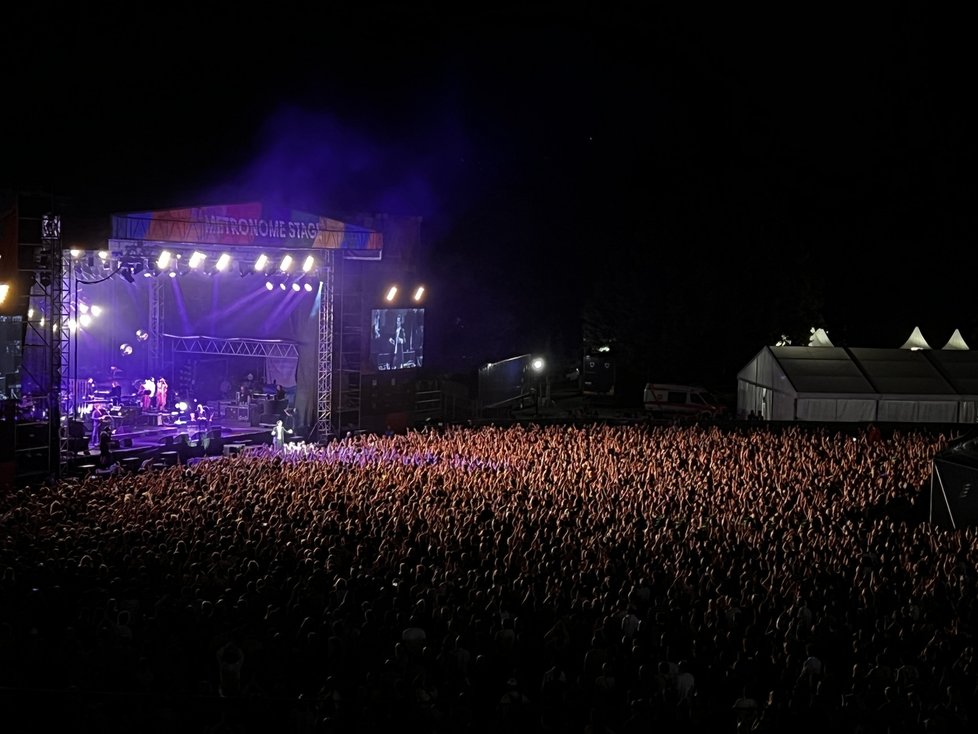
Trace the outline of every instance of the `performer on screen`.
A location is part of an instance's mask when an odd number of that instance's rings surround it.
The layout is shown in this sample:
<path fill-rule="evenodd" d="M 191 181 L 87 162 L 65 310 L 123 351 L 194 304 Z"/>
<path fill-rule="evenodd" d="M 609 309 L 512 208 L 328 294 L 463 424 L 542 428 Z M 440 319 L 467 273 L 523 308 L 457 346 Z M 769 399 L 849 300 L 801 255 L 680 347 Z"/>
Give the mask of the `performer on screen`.
<path fill-rule="evenodd" d="M 391 366 L 392 369 L 398 369 L 404 366 L 404 353 L 406 341 L 406 331 L 403 324 L 403 314 L 397 314 L 396 318 L 396 322 L 393 335 L 389 338 L 389 342 L 393 345 L 393 356 Z"/>
<path fill-rule="evenodd" d="M 167 401 L 168 385 L 164 377 L 161 376 L 156 383 L 156 400 L 157 410 L 161 412 L 165 410 Z"/>

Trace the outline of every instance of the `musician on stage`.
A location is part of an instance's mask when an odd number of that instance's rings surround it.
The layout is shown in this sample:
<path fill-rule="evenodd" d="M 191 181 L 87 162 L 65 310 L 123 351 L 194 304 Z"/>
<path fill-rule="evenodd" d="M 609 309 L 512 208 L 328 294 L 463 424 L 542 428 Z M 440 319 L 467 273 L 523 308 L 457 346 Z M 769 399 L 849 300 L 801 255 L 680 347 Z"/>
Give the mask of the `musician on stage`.
<path fill-rule="evenodd" d="M 92 446 L 98 445 L 100 435 L 103 429 L 107 427 L 111 433 L 112 428 L 112 424 L 110 411 L 107 405 L 103 403 L 96 403 L 91 411 L 92 427 L 91 440 L 90 442 Z"/>
<path fill-rule="evenodd" d="M 143 381 L 142 386 L 142 407 L 143 411 L 149 411 L 152 405 L 156 389 L 156 381 L 152 376 Z"/>
<path fill-rule="evenodd" d="M 198 403 L 194 411 L 193 416 L 197 426 L 198 431 L 202 431 L 207 429 L 210 421 L 210 409 L 203 403 Z"/>
<path fill-rule="evenodd" d="M 157 410 L 161 412 L 165 410 L 167 401 L 168 385 L 164 377 L 161 376 L 156 383 L 156 391 L 155 395 L 156 399 Z"/>

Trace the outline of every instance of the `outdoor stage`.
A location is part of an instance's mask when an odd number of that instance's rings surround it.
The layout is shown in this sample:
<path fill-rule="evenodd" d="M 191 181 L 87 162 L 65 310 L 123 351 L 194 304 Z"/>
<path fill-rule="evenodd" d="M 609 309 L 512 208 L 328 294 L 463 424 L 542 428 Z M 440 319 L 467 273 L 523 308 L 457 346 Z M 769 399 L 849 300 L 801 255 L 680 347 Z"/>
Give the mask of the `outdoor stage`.
<path fill-rule="evenodd" d="M 164 415 L 152 411 L 139 415 L 140 419 L 117 425 L 112 432 L 111 455 L 121 471 L 134 473 L 142 470 L 182 464 L 205 457 L 227 456 L 252 447 L 271 444 L 272 423 L 251 424 L 246 407 L 245 411 L 229 410 L 206 426 L 198 426 L 192 421 L 171 420 L 170 414 Z M 76 425 L 75 436 L 70 442 L 70 455 L 65 463 L 67 475 L 82 476 L 100 471 L 98 437 L 92 442 L 91 427 L 83 425 L 79 431 Z"/>

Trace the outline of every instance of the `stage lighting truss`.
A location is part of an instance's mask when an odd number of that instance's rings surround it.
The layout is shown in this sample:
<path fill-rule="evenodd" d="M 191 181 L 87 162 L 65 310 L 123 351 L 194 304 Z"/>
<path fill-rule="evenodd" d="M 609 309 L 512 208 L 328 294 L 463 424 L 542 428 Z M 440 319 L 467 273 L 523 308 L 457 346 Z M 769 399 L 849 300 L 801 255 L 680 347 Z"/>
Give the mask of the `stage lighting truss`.
<path fill-rule="evenodd" d="M 155 277 L 165 273 L 171 277 L 197 273 L 211 276 L 236 272 L 242 277 L 254 274 L 302 278 L 314 281 L 319 280 L 321 262 L 318 254 L 307 250 L 291 251 L 261 250 L 251 247 L 231 248 L 217 252 L 188 245 L 137 245 L 127 244 L 117 249 L 82 249 L 74 248 L 70 251 L 76 276 L 82 280 L 95 281 L 119 274 L 128 283 L 135 283 L 135 276 Z M 298 282 L 301 290 L 305 290 L 305 279 Z M 285 288 L 290 289 L 293 281 L 289 281 Z"/>

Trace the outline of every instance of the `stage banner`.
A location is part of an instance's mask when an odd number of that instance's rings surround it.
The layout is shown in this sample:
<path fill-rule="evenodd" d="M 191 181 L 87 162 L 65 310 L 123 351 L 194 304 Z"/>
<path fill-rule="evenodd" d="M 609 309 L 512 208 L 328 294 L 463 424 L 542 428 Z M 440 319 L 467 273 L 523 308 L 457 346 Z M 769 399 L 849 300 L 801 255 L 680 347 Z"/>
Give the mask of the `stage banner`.
<path fill-rule="evenodd" d="M 239 204 L 118 214 L 112 216 L 112 238 L 119 240 L 197 245 L 246 246 L 281 248 L 360 250 L 382 251 L 383 239 L 380 232 L 327 217 L 256 203 Z"/>

